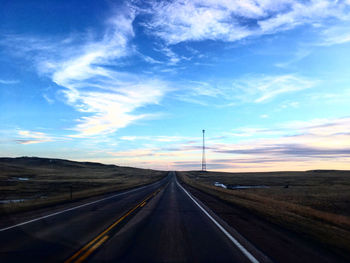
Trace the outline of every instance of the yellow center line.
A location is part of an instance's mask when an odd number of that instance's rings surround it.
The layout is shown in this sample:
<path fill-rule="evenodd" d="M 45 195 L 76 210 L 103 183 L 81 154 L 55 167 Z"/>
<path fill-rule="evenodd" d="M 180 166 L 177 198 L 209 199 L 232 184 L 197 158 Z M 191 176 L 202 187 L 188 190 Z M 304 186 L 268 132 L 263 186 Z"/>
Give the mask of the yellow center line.
<path fill-rule="evenodd" d="M 137 208 L 142 207 L 146 204 L 146 201 L 157 194 L 160 190 L 159 188 L 158 190 L 157 190 L 148 196 L 137 205 L 116 221 L 105 230 L 96 237 L 82 248 L 75 253 L 75 254 L 65 261 L 65 263 L 70 263 L 74 260 L 81 254 L 85 251 L 96 242 L 97 242 L 95 245 L 94 246 L 100 242 L 102 242 L 100 241 L 106 237 L 104 237 L 98 242 L 97 241 L 103 236 L 106 234 L 117 225 L 124 219 L 137 209 Z M 80 257 L 76 262 L 81 259 Z M 91 252 L 87 255 L 89 255 L 93 252 Z M 84 255 L 87 253 L 88 253 L 87 251 Z M 102 244 L 105 240 L 101 243 Z M 87 256 L 84 258 L 85 259 Z"/>
<path fill-rule="evenodd" d="M 109 238 L 109 236 L 105 236 L 101 239 L 95 244 L 79 258 L 74 262 L 78 263 L 81 263 L 83 261 L 95 250 L 103 243 Z"/>

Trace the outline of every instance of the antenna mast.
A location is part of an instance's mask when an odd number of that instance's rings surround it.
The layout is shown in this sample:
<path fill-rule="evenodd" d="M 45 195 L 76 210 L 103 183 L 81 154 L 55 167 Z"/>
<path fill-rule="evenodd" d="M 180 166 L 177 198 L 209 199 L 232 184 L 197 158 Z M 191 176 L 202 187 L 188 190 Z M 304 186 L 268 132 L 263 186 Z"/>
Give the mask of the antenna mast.
<path fill-rule="evenodd" d="M 202 130 L 203 134 L 203 140 L 202 155 L 202 171 L 206 171 L 206 165 L 205 150 L 205 131 L 204 129 Z"/>

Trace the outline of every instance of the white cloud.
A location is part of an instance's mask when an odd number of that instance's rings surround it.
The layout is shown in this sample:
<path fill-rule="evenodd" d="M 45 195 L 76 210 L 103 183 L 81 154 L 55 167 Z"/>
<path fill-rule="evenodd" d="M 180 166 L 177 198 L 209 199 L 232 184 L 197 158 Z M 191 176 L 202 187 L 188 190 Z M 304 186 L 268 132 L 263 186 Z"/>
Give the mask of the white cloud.
<path fill-rule="evenodd" d="M 188 137 L 178 136 L 123 136 L 119 139 L 127 141 L 146 140 L 144 141 L 160 142 L 173 142 L 186 141 L 195 140 L 199 138 Z"/>
<path fill-rule="evenodd" d="M 167 44 L 175 44 L 186 41 L 196 41 L 209 39 L 213 40 L 236 41 L 250 36 L 273 33 L 278 31 L 290 29 L 300 25 L 307 24 L 327 23 L 327 19 L 333 18 L 343 20 L 349 8 L 349 3 L 343 1 L 321 0 L 302 1 L 300 0 L 281 0 L 277 1 L 267 0 L 246 0 L 248 1 L 234 0 L 230 1 L 226 0 L 177 0 L 173 1 L 155 1 L 151 4 L 152 8 L 149 12 L 153 19 L 146 25 L 150 33 L 162 38 Z"/>
<path fill-rule="evenodd" d="M 73 58 L 61 61 L 49 63 L 52 67 L 52 78 L 55 83 L 66 88 L 64 92 L 69 104 L 76 108 L 80 112 L 88 113 L 88 115 L 80 118 L 77 125 L 74 129 L 79 133 L 73 136 L 89 136 L 98 134 L 111 133 L 130 124 L 134 121 L 147 116 L 142 114 L 137 115 L 130 114 L 137 108 L 153 103 L 158 103 L 163 94 L 164 85 L 156 81 L 146 80 L 142 80 L 130 74 L 123 74 L 106 67 L 106 65 L 111 66 L 116 63 L 116 60 L 128 54 L 128 40 L 134 36 L 132 25 L 134 14 L 120 15 L 115 17 L 108 22 L 108 26 L 102 40 L 84 44 L 80 51 Z"/>
<path fill-rule="evenodd" d="M 186 83 L 179 85 L 178 89 L 178 93 L 174 95 L 174 98 L 188 103 L 201 105 L 204 106 L 208 106 L 209 104 L 206 99 L 215 98 L 227 98 L 227 93 L 225 92 L 225 88 L 214 85 L 209 82 L 201 81 L 190 81 Z"/>
<path fill-rule="evenodd" d="M 320 142 L 320 144 L 327 145 L 333 143 L 337 145 L 346 144 L 350 145 L 350 141 L 339 140 L 337 144 L 336 136 L 350 136 L 350 117 L 343 117 L 345 118 L 329 119 L 314 119 L 306 121 L 291 121 L 279 124 L 269 128 L 243 127 L 234 129 L 232 133 L 226 133 L 225 136 L 243 137 L 268 138 L 274 136 L 271 140 L 276 140 L 276 144 L 289 142 L 294 143 L 304 143 L 308 144 L 314 141 Z M 322 141 L 324 136 L 329 138 Z M 299 142 L 294 138 L 300 138 Z M 331 139 L 333 135 L 335 137 Z"/>
<path fill-rule="evenodd" d="M 282 130 L 277 128 L 276 129 L 270 128 L 260 128 L 246 127 L 242 127 L 240 128 L 234 129 L 233 131 L 229 133 L 225 133 L 226 136 L 232 137 L 248 137 L 259 136 L 263 137 L 265 136 L 269 137 L 274 136 L 279 136 L 283 134 Z"/>
<path fill-rule="evenodd" d="M 20 144 L 32 144 L 45 142 L 49 142 L 53 140 L 53 138 L 42 132 L 38 132 L 25 130 L 20 130 L 16 133 L 21 137 L 15 140 L 15 141 Z"/>
<path fill-rule="evenodd" d="M 191 89 L 192 92 L 194 97 L 200 96 L 217 97 L 225 95 L 221 89 L 206 82 L 195 81 L 191 81 L 192 86 Z"/>
<path fill-rule="evenodd" d="M 19 80 L 10 80 L 0 79 L 0 84 L 9 85 L 15 84 L 19 83 Z"/>
<path fill-rule="evenodd" d="M 153 33 L 160 37 L 170 44 L 175 44 L 183 41 L 192 40 L 215 39 L 220 39 L 227 38 L 231 40 L 239 39 L 247 36 L 247 32 L 244 28 L 237 25 L 234 25 L 227 19 L 231 12 L 221 5 L 213 6 L 214 3 L 206 3 L 210 1 L 201 2 L 197 1 L 174 1 L 172 2 L 159 2 L 153 4 L 153 10 L 151 11 L 153 18 L 151 22 L 147 24 L 148 29 Z"/>
<path fill-rule="evenodd" d="M 239 79 L 232 80 L 216 81 L 214 85 L 209 82 L 190 82 L 185 89 L 183 89 L 174 97 L 180 100 L 187 102 L 205 106 L 213 104 L 209 98 L 214 98 L 214 104 L 217 100 L 217 97 L 229 103 L 223 103 L 222 100 L 220 105 L 214 105 L 219 107 L 236 105 L 240 103 L 262 103 L 270 101 L 283 94 L 297 92 L 314 87 L 318 82 L 318 81 L 292 74 L 271 76 L 267 75 L 255 75 L 257 76 L 248 75 Z M 292 106 L 297 107 L 295 102 Z"/>
<path fill-rule="evenodd" d="M 284 101 L 286 102 L 282 102 L 282 103 L 279 108 L 279 109 L 294 108 L 298 108 L 300 105 L 300 103 L 296 101 Z"/>
<path fill-rule="evenodd" d="M 274 98 L 281 94 L 299 91 L 307 89 L 313 87 L 316 83 L 316 81 L 311 80 L 301 77 L 295 75 L 289 74 L 290 75 L 270 76 L 250 77 L 235 81 L 233 85 L 235 92 L 240 100 L 247 101 L 251 101 L 257 103 L 265 102 Z"/>
<path fill-rule="evenodd" d="M 79 118 L 77 126 L 72 129 L 78 131 L 77 137 L 111 133 L 132 123 L 137 120 L 150 116 L 150 114 L 132 114 L 135 110 L 146 105 L 159 103 L 166 91 L 166 84 L 162 81 L 151 79 L 147 79 L 127 73 L 122 73 L 112 69 L 112 66 L 118 63 L 118 59 L 127 55 L 131 52 L 129 45 L 129 41 L 134 35 L 132 23 L 136 15 L 132 12 L 126 15 L 118 15 L 108 21 L 108 26 L 102 40 L 85 44 L 75 57 L 59 62 L 50 63 L 53 65 L 52 74 L 52 80 L 59 85 L 67 88 L 64 92 L 69 104 L 81 112 L 87 113 L 89 115 Z"/>
<path fill-rule="evenodd" d="M 132 150 L 116 152 L 108 152 L 108 154 L 118 158 L 137 158 L 154 156 L 155 152 L 158 149 L 136 149 Z"/>
<path fill-rule="evenodd" d="M 50 77 L 56 84 L 64 89 L 60 91 L 67 103 L 83 114 L 77 121 L 77 125 L 70 129 L 78 132 L 71 137 L 83 137 L 95 135 L 112 133 L 138 120 L 152 116 L 148 113 L 135 113 L 135 110 L 150 104 L 158 104 L 167 91 L 167 85 L 163 81 L 149 77 L 121 72 L 116 69 L 122 59 L 136 52 L 129 41 L 134 37 L 133 24 L 136 15 L 133 8 L 124 8 L 120 13 L 113 15 L 105 24 L 105 28 L 100 37 L 94 36 L 90 33 L 89 37 L 80 37 L 80 41 L 76 41 L 73 36 L 69 41 L 61 40 L 54 43 L 47 40 L 41 40 L 34 37 L 28 37 L 29 41 L 23 41 L 25 37 L 14 36 L 10 37 L 6 44 L 11 43 L 17 46 L 17 52 L 22 53 L 37 64 L 37 68 L 39 73 Z M 23 42 L 29 43 L 25 48 L 21 48 Z M 50 99 L 44 94 L 44 98 L 50 103 Z"/>
<path fill-rule="evenodd" d="M 275 66 L 278 67 L 282 68 L 286 68 L 293 64 L 302 60 L 306 57 L 310 55 L 311 51 L 312 50 L 304 49 L 300 49 L 294 54 L 293 58 L 290 59 L 284 62 L 276 63 Z"/>
<path fill-rule="evenodd" d="M 157 104 L 163 96 L 165 91 L 166 85 L 158 81 L 149 81 L 142 83 L 134 84 L 130 85 L 126 84 L 121 87 L 116 86 L 114 90 L 112 87 L 109 91 L 78 91 L 78 93 L 73 92 L 70 90 L 66 91 L 67 97 L 71 99 L 71 104 L 80 111 L 86 113 L 91 113 L 91 116 L 82 117 L 78 120 L 79 124 L 73 129 L 79 132 L 75 137 L 96 135 L 97 134 L 103 134 L 115 132 L 117 129 L 122 128 L 137 120 L 151 116 L 151 114 L 132 114 L 133 111 L 140 107 L 150 104 Z"/>
<path fill-rule="evenodd" d="M 180 61 L 180 57 L 176 54 L 169 48 L 167 47 L 163 47 L 161 51 L 169 58 L 169 65 L 175 65 Z"/>
<path fill-rule="evenodd" d="M 327 46 L 338 44 L 344 44 L 350 42 L 350 19 L 345 23 L 329 28 L 326 29 L 322 32 L 323 40 L 320 44 L 320 45 Z"/>
<path fill-rule="evenodd" d="M 319 21 L 325 18 L 330 17 L 336 17 L 340 15 L 343 8 L 337 5 L 334 1 L 322 0 L 312 0 L 307 2 L 303 1 L 288 1 L 289 6 L 288 11 L 284 12 L 279 12 L 275 15 L 266 19 L 260 20 L 258 23 L 263 33 L 264 32 L 272 32 L 287 29 L 293 28 L 299 25 L 304 24 L 311 24 Z"/>
<path fill-rule="evenodd" d="M 281 136 L 275 136 L 272 138 L 265 137 L 275 130 L 273 129 L 250 129 L 257 138 L 253 140 L 239 142 L 233 145 L 226 144 L 219 147 L 212 146 L 217 149 L 216 151 L 222 153 L 243 155 L 271 157 L 285 159 L 284 162 L 288 162 L 287 156 L 293 156 L 301 158 L 310 158 L 315 160 L 319 160 L 324 157 L 330 158 L 334 158 L 350 157 L 350 133 L 348 132 L 350 127 L 350 118 L 340 118 L 338 119 L 317 119 L 306 122 L 290 122 L 276 127 L 275 132 L 279 132 Z M 252 163 L 255 163 L 252 158 Z"/>
<path fill-rule="evenodd" d="M 46 94 L 43 94 L 43 98 L 50 104 L 53 104 L 54 102 L 55 101 Z"/>
<path fill-rule="evenodd" d="M 281 127 L 287 130 L 291 129 L 301 134 L 307 134 L 311 136 L 330 136 L 343 135 L 345 134 L 350 135 L 349 131 L 350 129 L 350 117 L 343 117 L 345 118 L 329 119 L 315 119 L 308 121 L 296 121 L 283 124 Z M 338 144 L 344 143 L 346 144 L 350 143 L 350 141 L 339 141 Z M 336 141 L 335 139 L 331 141 Z M 323 142 L 326 143 L 328 142 Z"/>
<path fill-rule="evenodd" d="M 143 54 L 142 53 L 137 51 L 138 55 L 145 61 L 148 63 L 153 64 L 161 64 L 164 63 L 151 57 Z"/>
<path fill-rule="evenodd" d="M 87 80 L 94 85 L 105 84 L 104 80 L 112 78 L 113 71 L 104 67 L 107 65 L 111 65 L 115 64 L 115 60 L 129 54 L 128 42 L 134 35 L 132 25 L 135 15 L 132 11 L 131 13 L 124 15 L 117 15 L 112 19 L 109 20 L 103 38 L 99 41 L 88 42 L 79 47 L 74 56 L 65 58 L 61 61 L 53 61 L 47 60 L 43 61 L 42 68 L 52 72 L 52 80 L 59 85 L 66 87 L 70 89 L 79 88 L 87 84 L 82 82 Z"/>

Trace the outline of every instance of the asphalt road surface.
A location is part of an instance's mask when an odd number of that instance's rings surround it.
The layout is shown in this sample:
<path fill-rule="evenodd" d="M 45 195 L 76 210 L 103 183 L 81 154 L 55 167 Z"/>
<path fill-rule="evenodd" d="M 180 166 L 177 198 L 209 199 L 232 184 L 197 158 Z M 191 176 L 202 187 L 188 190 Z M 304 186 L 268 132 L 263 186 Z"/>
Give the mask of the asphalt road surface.
<path fill-rule="evenodd" d="M 177 182 L 175 173 L 169 173 L 168 177 L 154 184 L 112 195 L 108 195 L 92 201 L 56 211 L 38 215 L 24 221 L 7 222 L 0 225 L 0 262 L 7 262 L 154 262 L 269 262 L 268 258 L 263 255 L 248 243 L 235 236 L 221 221 L 190 194 Z"/>

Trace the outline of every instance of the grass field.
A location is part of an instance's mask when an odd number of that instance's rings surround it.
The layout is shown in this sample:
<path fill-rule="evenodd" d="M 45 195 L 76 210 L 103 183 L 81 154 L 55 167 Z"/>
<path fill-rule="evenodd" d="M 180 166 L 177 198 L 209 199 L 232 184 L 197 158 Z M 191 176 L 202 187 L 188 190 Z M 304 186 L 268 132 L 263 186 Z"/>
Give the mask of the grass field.
<path fill-rule="evenodd" d="M 202 172 L 196 171 L 178 173 L 182 181 L 198 189 L 248 210 L 274 223 L 320 243 L 334 251 L 343 255 L 350 254 L 350 171 L 332 171 L 314 170 L 316 171 L 298 172 L 250 173 L 234 173 Z M 257 186 L 261 185 L 268 186 L 268 188 L 250 189 L 225 189 L 221 187 L 214 186 L 215 181 L 226 185 Z"/>
<path fill-rule="evenodd" d="M 165 176 L 167 172 L 126 167 L 120 167 L 112 165 L 105 165 L 97 163 L 81 162 L 76 162 L 65 160 L 55 159 L 20 157 L 22 158 L 0 158 L 0 213 L 9 213 L 37 208 L 62 202 L 79 199 L 109 192 L 122 190 L 150 183 L 158 180 Z"/>

